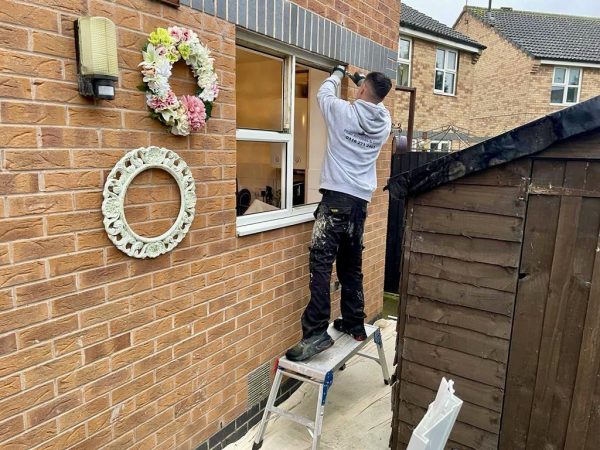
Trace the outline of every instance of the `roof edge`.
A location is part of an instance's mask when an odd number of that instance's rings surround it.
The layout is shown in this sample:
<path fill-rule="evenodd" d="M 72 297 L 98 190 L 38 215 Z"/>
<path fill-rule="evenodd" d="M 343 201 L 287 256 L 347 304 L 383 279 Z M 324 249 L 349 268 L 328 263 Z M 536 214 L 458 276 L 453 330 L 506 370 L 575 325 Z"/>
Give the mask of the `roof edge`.
<path fill-rule="evenodd" d="M 419 194 L 474 173 L 540 152 L 557 142 L 596 129 L 600 128 L 600 95 L 589 100 L 545 116 L 461 151 L 449 154 L 411 171 L 403 173 L 389 179 L 387 187 L 394 196 L 403 197 Z"/>
<path fill-rule="evenodd" d="M 445 45 L 473 53 L 480 53 L 487 48 L 485 45 L 458 39 L 454 39 L 442 34 L 435 33 L 428 29 L 407 24 L 401 23 L 400 26 L 400 34 L 405 34 L 406 36 L 432 42 L 439 42 Z"/>
<path fill-rule="evenodd" d="M 466 39 L 461 39 L 453 37 L 440 33 L 431 30 L 424 27 L 420 27 L 413 24 L 404 22 L 401 19 L 400 26 L 424 33 L 433 36 L 461 44 L 477 48 L 484 50 L 488 47 L 475 41 L 474 40 L 470 41 Z"/>

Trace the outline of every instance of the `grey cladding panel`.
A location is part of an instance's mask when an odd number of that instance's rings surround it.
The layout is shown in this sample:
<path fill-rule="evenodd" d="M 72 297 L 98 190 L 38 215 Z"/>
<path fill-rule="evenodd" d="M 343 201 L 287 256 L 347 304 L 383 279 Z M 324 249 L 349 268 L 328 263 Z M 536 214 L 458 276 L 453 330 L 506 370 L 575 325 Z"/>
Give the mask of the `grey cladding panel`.
<path fill-rule="evenodd" d="M 215 0 L 204 0 L 203 8 L 204 12 L 213 15 L 215 15 Z"/>
<path fill-rule="evenodd" d="M 291 4 L 290 21 L 290 43 L 297 45 L 298 25 L 298 8 L 296 4 Z"/>
<path fill-rule="evenodd" d="M 275 8 L 274 4 L 274 0 L 267 0 L 266 13 L 266 34 L 273 37 L 275 34 L 274 10 Z"/>
<path fill-rule="evenodd" d="M 274 3 L 274 25 L 275 23 L 274 37 L 279 40 L 283 40 L 283 0 L 275 0 Z"/>
<path fill-rule="evenodd" d="M 227 7 L 226 0 L 216 0 L 217 4 L 216 6 L 216 10 L 217 16 L 223 19 L 227 18 L 226 17 L 226 11 Z"/>
<path fill-rule="evenodd" d="M 289 2 L 285 1 L 284 3 L 283 22 L 283 38 L 284 42 L 290 43 L 291 41 L 290 31 L 291 17 L 291 7 Z"/>
<path fill-rule="evenodd" d="M 265 0 L 257 0 L 257 31 L 262 34 L 266 34 L 266 9 Z"/>
<path fill-rule="evenodd" d="M 247 6 L 248 12 L 247 24 L 248 28 L 255 31 L 257 29 L 256 14 L 257 5 L 256 4 L 257 0 L 247 0 L 248 2 Z"/>
<path fill-rule="evenodd" d="M 247 0 L 238 0 L 238 24 L 243 27 L 247 27 Z"/>
<path fill-rule="evenodd" d="M 304 29 L 305 27 L 305 10 L 302 8 L 298 8 L 298 22 L 297 41 L 297 46 L 302 47 L 304 47 L 305 37 Z"/>
<path fill-rule="evenodd" d="M 237 23 L 237 0 L 228 0 L 227 11 L 227 20 L 230 22 Z"/>

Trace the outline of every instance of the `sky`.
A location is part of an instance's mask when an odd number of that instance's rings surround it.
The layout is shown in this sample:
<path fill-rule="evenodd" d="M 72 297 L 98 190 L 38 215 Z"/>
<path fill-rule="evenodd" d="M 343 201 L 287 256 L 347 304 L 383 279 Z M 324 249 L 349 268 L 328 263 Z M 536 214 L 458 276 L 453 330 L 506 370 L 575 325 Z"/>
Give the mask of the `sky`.
<path fill-rule="evenodd" d="M 492 0 L 492 8 L 507 7 L 511 7 L 516 10 L 523 10 L 564 14 L 600 17 L 600 1 L 596 0 L 571 0 L 567 1 L 561 0 Z M 451 27 L 459 15 L 465 4 L 465 0 L 402 0 L 402 4 L 406 4 L 423 13 Z M 467 0 L 469 6 L 473 6 L 488 7 L 488 0 Z"/>

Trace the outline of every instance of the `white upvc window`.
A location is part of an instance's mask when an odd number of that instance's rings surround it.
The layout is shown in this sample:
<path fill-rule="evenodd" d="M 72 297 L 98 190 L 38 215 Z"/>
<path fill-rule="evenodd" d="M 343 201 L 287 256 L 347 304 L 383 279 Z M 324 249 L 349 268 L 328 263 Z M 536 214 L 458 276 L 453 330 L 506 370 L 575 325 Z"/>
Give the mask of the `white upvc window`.
<path fill-rule="evenodd" d="M 571 105 L 579 102 L 581 86 L 582 71 L 581 68 L 573 67 L 554 67 L 550 101 L 551 104 L 566 105 Z"/>
<path fill-rule="evenodd" d="M 438 94 L 455 96 L 458 59 L 458 53 L 457 51 L 444 48 L 437 48 L 436 51 L 435 70 L 434 81 L 434 92 Z"/>
<path fill-rule="evenodd" d="M 431 141 L 430 142 L 430 151 L 450 151 L 452 148 L 452 141 L 450 140 L 433 140 Z"/>
<path fill-rule="evenodd" d="M 321 197 L 319 191 L 320 173 L 326 146 L 326 128 L 316 102 L 316 92 L 321 83 L 329 76 L 328 72 L 316 68 L 304 58 L 297 57 L 291 49 L 282 48 L 273 49 L 239 44 L 236 49 L 236 141 L 236 191 L 237 235 L 246 235 L 283 227 L 314 220 L 313 214 Z"/>
<path fill-rule="evenodd" d="M 397 78 L 397 85 L 400 86 L 409 87 L 411 80 L 411 70 L 412 48 L 412 40 L 409 38 L 400 37 L 399 42 L 398 63 Z"/>

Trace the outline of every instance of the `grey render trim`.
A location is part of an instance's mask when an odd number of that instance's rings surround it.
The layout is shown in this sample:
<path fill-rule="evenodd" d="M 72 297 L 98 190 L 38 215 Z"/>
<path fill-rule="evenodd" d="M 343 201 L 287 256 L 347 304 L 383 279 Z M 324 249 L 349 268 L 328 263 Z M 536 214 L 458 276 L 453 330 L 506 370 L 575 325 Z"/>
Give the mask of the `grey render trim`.
<path fill-rule="evenodd" d="M 338 24 L 286 0 L 181 0 L 181 4 L 228 21 L 248 30 L 294 45 L 302 49 L 337 61 L 350 64 L 371 71 L 380 71 L 394 79 L 396 75 L 396 51 L 385 47 Z"/>

